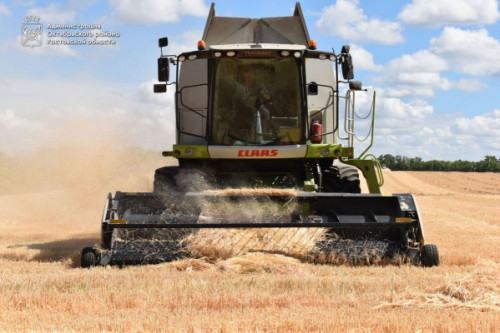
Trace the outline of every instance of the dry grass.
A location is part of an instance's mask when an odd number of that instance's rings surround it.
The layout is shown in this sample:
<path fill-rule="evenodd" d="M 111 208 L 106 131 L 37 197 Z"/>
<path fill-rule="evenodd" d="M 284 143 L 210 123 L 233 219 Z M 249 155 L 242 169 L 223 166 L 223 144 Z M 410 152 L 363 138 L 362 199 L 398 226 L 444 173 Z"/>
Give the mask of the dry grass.
<path fill-rule="evenodd" d="M 150 190 L 153 171 L 159 162 L 136 157 L 132 167 L 123 162 L 118 173 L 112 170 L 118 161 L 132 161 L 135 157 L 113 154 L 113 161 L 85 151 L 82 158 L 71 154 L 75 165 L 90 160 L 91 169 L 72 174 L 61 166 L 71 167 L 70 160 L 55 162 L 64 178 L 51 188 L 50 183 L 56 176 L 45 177 L 43 169 L 24 167 L 26 176 L 33 172 L 37 177 L 22 177 L 9 168 L 9 179 L 0 181 L 0 331 L 120 331 L 222 332 L 245 331 L 272 332 L 319 331 L 378 332 L 500 332 L 500 217 L 498 207 L 500 196 L 500 174 L 386 172 L 386 192 L 415 192 L 424 218 L 427 241 L 438 244 L 442 259 L 442 266 L 430 269 L 407 265 L 362 267 L 311 265 L 287 256 L 257 252 L 234 256 L 228 253 L 217 260 L 192 259 L 159 265 L 138 267 L 77 269 L 80 248 L 99 241 L 99 220 L 106 191 L 115 189 Z M 13 186 L 14 177 L 20 183 Z"/>

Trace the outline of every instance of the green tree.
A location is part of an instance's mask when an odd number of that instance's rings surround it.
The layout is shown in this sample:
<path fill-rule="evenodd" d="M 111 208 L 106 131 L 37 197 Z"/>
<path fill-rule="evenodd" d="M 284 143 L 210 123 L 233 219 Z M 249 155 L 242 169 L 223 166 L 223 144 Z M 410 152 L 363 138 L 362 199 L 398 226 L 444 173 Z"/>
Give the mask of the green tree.
<path fill-rule="evenodd" d="M 454 161 L 446 161 L 436 160 L 424 161 L 419 157 L 410 158 L 405 156 L 399 155 L 394 156 L 390 154 L 387 154 L 378 156 L 378 159 L 382 166 L 396 171 L 399 170 L 447 171 L 478 172 L 500 172 L 500 159 L 494 156 L 490 155 L 485 156 L 484 160 L 475 162 L 473 161 L 458 160 Z"/>

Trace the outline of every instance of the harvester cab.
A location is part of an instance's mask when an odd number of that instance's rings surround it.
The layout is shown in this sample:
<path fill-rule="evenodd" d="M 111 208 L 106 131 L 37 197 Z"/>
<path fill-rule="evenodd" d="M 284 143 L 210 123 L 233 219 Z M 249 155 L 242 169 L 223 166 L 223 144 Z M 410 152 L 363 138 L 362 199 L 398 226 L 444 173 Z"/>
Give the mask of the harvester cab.
<path fill-rule="evenodd" d="M 117 193 L 107 199 L 101 224 L 102 238 L 100 246 L 85 248 L 82 254 L 82 267 L 97 265 L 157 263 L 188 257 L 230 256 L 252 251 L 262 251 L 285 254 L 317 263 L 374 263 L 397 260 L 432 266 L 440 264 L 436 245 L 425 244 L 422 221 L 412 194 L 381 195 L 382 171 L 374 156 L 367 153 L 373 142 L 375 107 L 375 92 L 372 100 L 369 145 L 355 158 L 355 95 L 364 89 L 354 78 L 353 62 L 349 46 L 343 46 L 340 53 L 316 50 L 316 41 L 310 39 L 300 5 L 297 3 L 292 17 L 253 18 L 216 17 L 214 3 L 210 9 L 205 30 L 196 50 L 174 55 L 163 55 L 169 40 L 165 37 L 159 39 L 158 82 L 153 88 L 156 93 L 166 93 L 168 85 L 175 87 L 176 144 L 162 155 L 177 158 L 178 165 L 156 169 L 152 193 Z M 361 193 L 359 170 L 364 175 L 370 193 Z M 171 81 L 170 68 L 175 67 L 175 80 Z"/>

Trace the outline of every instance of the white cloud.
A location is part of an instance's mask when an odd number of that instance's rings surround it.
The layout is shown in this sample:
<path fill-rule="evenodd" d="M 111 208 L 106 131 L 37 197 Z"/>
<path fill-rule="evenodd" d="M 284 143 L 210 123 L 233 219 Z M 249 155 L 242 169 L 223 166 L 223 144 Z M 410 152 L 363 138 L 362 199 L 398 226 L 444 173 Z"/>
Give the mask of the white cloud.
<path fill-rule="evenodd" d="M 9 97 L 0 99 L 0 152 L 19 152 L 46 146 L 52 147 L 68 139 L 74 140 L 101 141 L 107 140 L 110 132 L 123 147 L 131 146 L 162 150 L 167 149 L 175 140 L 174 95 L 172 89 L 166 94 L 152 94 L 153 79 L 136 87 L 123 85 L 118 83 L 63 80 L 42 81 L 34 79 L 28 81 L 10 80 L 8 85 L 2 88 L 2 95 Z M 71 132 L 66 128 L 71 125 Z"/>
<path fill-rule="evenodd" d="M 377 155 L 390 153 L 394 155 L 417 156 L 425 158 L 444 158 L 443 152 L 450 153 L 446 158 L 452 158 L 466 150 L 455 150 L 455 137 L 451 132 L 448 118 L 435 114 L 433 106 L 421 99 L 406 102 L 398 98 L 386 97 L 378 93 L 376 110 L 375 133 L 374 147 L 369 152 Z M 361 120 L 357 119 L 355 128 L 358 135 L 362 137 L 368 133 L 367 124 L 370 120 Z M 367 110 L 369 98 L 361 99 L 358 104 L 358 94 L 356 98 L 357 110 Z M 366 147 L 366 143 L 355 143 L 356 151 L 360 152 Z"/>
<path fill-rule="evenodd" d="M 336 3 L 323 9 L 320 17 L 316 24 L 319 30 L 332 35 L 338 36 L 344 39 L 356 42 L 365 42 L 385 44 L 389 45 L 401 43 L 405 40 L 401 34 L 402 26 L 397 22 L 388 21 L 375 18 L 370 18 L 365 15 L 363 10 L 359 5 L 359 0 L 354 0 L 350 1 L 346 0 L 337 0 Z"/>
<path fill-rule="evenodd" d="M 388 153 L 395 155 L 399 154 L 411 157 L 419 156 L 425 159 L 435 159 L 454 160 L 458 159 L 473 160 L 480 160 L 486 155 L 497 155 L 500 150 L 500 141 L 494 139 L 500 136 L 500 109 L 496 109 L 491 112 L 471 117 L 453 114 L 441 114 L 435 113 L 432 106 L 425 101 L 419 100 L 408 103 L 396 98 L 386 98 L 382 97 L 378 98 L 377 107 L 377 116 L 375 132 L 375 144 L 374 151 L 376 155 Z"/>
<path fill-rule="evenodd" d="M 475 79 L 463 79 L 463 78 L 456 81 L 452 82 L 452 87 L 458 90 L 466 92 L 480 91 L 482 89 L 486 87 L 487 86 L 480 81 L 481 80 Z"/>
<path fill-rule="evenodd" d="M 438 56 L 426 50 L 422 50 L 417 52 L 413 54 L 406 54 L 398 58 L 391 60 L 389 66 L 393 69 L 398 71 L 409 72 L 438 72 L 442 71 L 447 70 L 447 65 L 445 61 Z"/>
<path fill-rule="evenodd" d="M 167 48 L 167 54 L 175 54 L 177 55 L 183 52 L 192 51 L 197 49 L 197 42 L 202 38 L 203 32 L 196 30 L 189 30 L 184 32 L 178 37 L 169 38 L 169 45 Z"/>
<path fill-rule="evenodd" d="M 486 87 L 478 78 L 459 78 L 453 81 L 442 75 L 451 69 L 459 73 L 474 75 L 500 75 L 500 42 L 490 36 L 486 30 L 465 30 L 448 27 L 442 31 L 441 35 L 431 40 L 429 50 L 422 50 L 412 54 L 406 54 L 391 60 L 385 67 L 382 75 L 373 81 L 383 85 L 382 92 L 388 97 L 402 98 L 406 97 L 413 98 L 422 98 L 434 96 L 435 90 L 446 90 L 455 89 L 467 92 L 478 91 Z"/>
<path fill-rule="evenodd" d="M 474 118 L 461 117 L 457 118 L 453 123 L 451 127 L 457 138 L 457 142 L 465 147 L 469 146 L 473 151 L 478 150 L 482 152 L 482 156 L 489 155 L 498 156 L 498 151 L 500 151 L 500 141 L 495 139 L 500 136 L 500 109 L 496 109 L 489 113 L 473 117 Z"/>
<path fill-rule="evenodd" d="M 448 79 L 441 77 L 440 72 L 447 70 L 447 64 L 442 58 L 424 49 L 413 54 L 407 54 L 395 59 L 391 60 L 387 66 L 383 76 L 377 81 L 385 83 L 388 86 L 385 91 L 385 94 L 391 97 L 411 97 L 415 98 L 422 97 L 433 97 L 435 89 L 447 90 L 452 87 L 451 83 Z"/>
<path fill-rule="evenodd" d="M 382 97 L 378 99 L 378 109 L 383 111 L 382 117 L 388 124 L 394 120 L 398 119 L 407 123 L 407 126 L 412 126 L 416 120 L 423 119 L 433 114 L 434 110 L 433 106 L 427 103 L 426 101 L 417 99 L 411 102 L 407 103 L 398 98 L 386 98 Z"/>
<path fill-rule="evenodd" d="M 432 121 L 438 117 L 434 113 L 434 109 L 432 105 L 421 99 L 406 102 L 398 98 L 386 97 L 377 90 L 377 95 L 375 125 L 375 136 L 374 147 L 370 152 L 377 155 L 386 153 L 413 156 L 418 153 L 421 156 L 425 155 L 415 149 L 423 147 L 423 141 L 430 142 L 431 136 L 436 137 L 436 132 L 439 127 Z M 370 108 L 372 93 L 356 93 L 356 113 L 361 117 L 367 115 Z M 357 118 L 355 126 L 357 137 L 364 138 L 369 132 L 369 125 L 372 118 L 362 119 Z M 367 146 L 369 140 L 364 142 L 356 142 L 355 146 L 358 153 L 362 152 Z M 343 124 L 343 111 L 341 114 L 341 121 Z M 442 138 L 443 143 L 450 140 Z M 369 91 L 373 90 L 369 86 Z M 439 135 L 443 135 L 442 130 Z"/>
<path fill-rule="evenodd" d="M 413 2 L 405 6 L 398 16 L 401 21 L 406 24 L 420 26 L 436 26 L 448 24 L 489 24 L 494 23 L 500 18 L 500 14 L 498 10 L 498 5 L 496 0 L 413 0 Z"/>
<path fill-rule="evenodd" d="M 379 71 L 383 69 L 383 67 L 379 65 L 375 64 L 372 54 L 365 49 L 357 45 L 351 45 L 350 53 L 352 54 L 354 64 L 356 69 L 362 70 Z"/>
<path fill-rule="evenodd" d="M 453 125 L 453 129 L 457 131 L 458 134 L 466 134 L 484 137 L 485 136 L 493 138 L 497 138 L 500 137 L 500 109 L 496 109 L 491 112 L 483 115 L 476 116 L 472 118 L 461 117 L 456 119 Z M 490 140 L 495 142 L 499 140 L 497 140 Z M 488 144 L 486 141 L 484 144 Z"/>
<path fill-rule="evenodd" d="M 6 5 L 2 4 L 0 4 L 0 16 L 6 15 L 5 16 L 12 14 L 11 13 L 9 9 Z"/>
<path fill-rule="evenodd" d="M 114 11 L 115 17 L 120 21 L 136 23 L 143 23 L 178 22 L 181 15 L 201 16 L 202 17 L 207 15 L 208 11 L 208 7 L 206 7 L 203 0 L 186 0 L 182 1 L 176 0 L 146 0 L 142 1 L 124 0 L 111 0 L 110 4 Z"/>
<path fill-rule="evenodd" d="M 466 30 L 450 27 L 446 27 L 443 31 L 440 36 L 432 39 L 430 43 L 430 51 L 444 58 L 456 71 L 473 75 L 500 75 L 500 41 L 490 36 L 486 29 L 472 30 Z"/>
<path fill-rule="evenodd" d="M 56 24 L 65 23 L 70 23 L 74 22 L 76 13 L 75 10 L 67 8 L 61 4 L 51 3 L 48 7 L 33 8 L 28 10 L 27 14 L 36 16 L 40 17 L 41 21 L 48 23 L 58 23 Z"/>
<path fill-rule="evenodd" d="M 458 159 L 473 160 L 480 160 L 487 155 L 497 155 L 500 150 L 500 141 L 494 139 L 500 136 L 500 108 L 488 113 L 472 117 L 450 114 L 437 114 L 433 112 L 433 107 L 423 100 L 406 103 L 396 98 L 378 98 L 375 134 L 375 145 L 372 153 L 377 155 L 389 153 L 395 155 L 404 155 L 410 157 L 418 156 L 427 159 L 435 159 L 454 160 Z"/>

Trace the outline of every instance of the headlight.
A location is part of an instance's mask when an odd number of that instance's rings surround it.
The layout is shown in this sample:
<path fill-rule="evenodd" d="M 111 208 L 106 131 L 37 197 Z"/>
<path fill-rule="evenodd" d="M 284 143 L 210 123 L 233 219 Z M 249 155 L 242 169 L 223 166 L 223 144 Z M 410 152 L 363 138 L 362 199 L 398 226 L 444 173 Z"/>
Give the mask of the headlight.
<path fill-rule="evenodd" d="M 177 60 L 180 62 L 184 62 L 186 58 L 184 57 L 186 56 L 183 55 L 179 56 Z"/>

